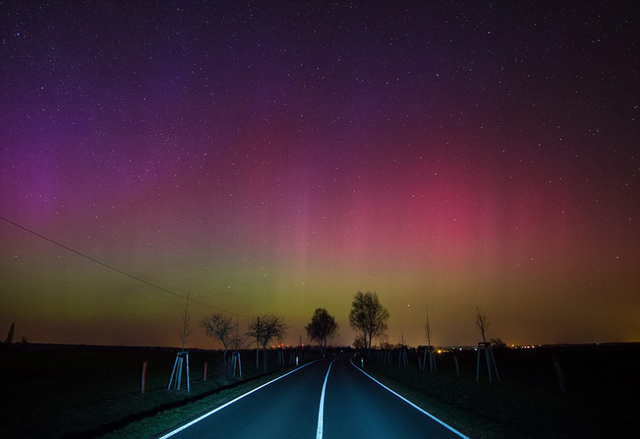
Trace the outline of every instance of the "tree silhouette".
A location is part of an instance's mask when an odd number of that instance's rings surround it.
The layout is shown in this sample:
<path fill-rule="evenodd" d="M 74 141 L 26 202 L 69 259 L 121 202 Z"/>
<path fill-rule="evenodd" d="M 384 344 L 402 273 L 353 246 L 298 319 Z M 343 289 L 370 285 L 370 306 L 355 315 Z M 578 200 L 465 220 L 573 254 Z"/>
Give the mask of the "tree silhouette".
<path fill-rule="evenodd" d="M 7 344 L 12 344 L 13 342 L 14 333 L 15 329 L 15 323 L 14 321 L 11 325 L 7 335 L 6 339 L 4 343 Z"/>
<path fill-rule="evenodd" d="M 190 325 L 190 317 L 188 314 L 188 308 L 190 297 L 190 293 L 188 293 L 186 299 L 185 311 L 183 316 L 181 329 L 178 335 L 179 335 L 182 345 L 182 351 L 184 351 L 185 347 L 188 343 L 190 341 L 193 330 Z"/>
<path fill-rule="evenodd" d="M 493 338 L 490 340 L 494 347 L 498 349 L 503 349 L 508 348 L 508 346 L 506 342 L 505 342 L 500 338 Z"/>
<path fill-rule="evenodd" d="M 431 339 L 431 327 L 428 309 L 428 307 L 425 307 L 426 313 L 425 333 L 427 340 L 428 346 L 432 346 Z"/>
<path fill-rule="evenodd" d="M 338 326 L 335 320 L 334 316 L 330 315 L 325 308 L 319 308 L 315 310 L 310 323 L 305 326 L 306 331 L 309 338 L 320 343 L 321 347 L 321 353 L 324 355 L 326 348 L 327 341 L 336 333 Z"/>
<path fill-rule="evenodd" d="M 488 329 L 491 324 L 488 320 L 488 316 L 484 313 L 477 306 L 476 312 L 476 316 L 475 324 L 482 337 L 484 343 L 486 343 L 486 333 Z"/>
<path fill-rule="evenodd" d="M 263 371 L 266 372 L 267 363 L 266 352 L 266 346 L 272 339 L 283 340 L 286 335 L 289 326 L 283 321 L 282 317 L 275 315 L 267 315 L 254 318 L 249 324 L 249 330 L 246 335 L 256 339 L 257 344 L 262 345 L 263 359 Z"/>
<path fill-rule="evenodd" d="M 386 331 L 389 314 L 386 308 L 379 303 L 377 293 L 368 291 L 365 293 L 358 291 L 354 296 L 352 307 L 349 317 L 349 321 L 350 325 L 353 329 L 361 332 L 364 340 L 367 351 L 367 355 L 369 355 L 373 336 L 381 336 Z"/>
<path fill-rule="evenodd" d="M 354 348 L 357 349 L 364 349 L 366 348 L 366 344 L 362 334 L 358 334 L 355 338 L 353 344 Z"/>
<path fill-rule="evenodd" d="M 225 367 L 227 364 L 227 355 L 229 346 L 233 343 L 234 336 L 233 332 L 235 328 L 232 317 L 227 317 L 220 313 L 217 313 L 207 316 L 197 324 L 205 329 L 207 336 L 214 337 L 222 343 L 224 347 L 223 360 Z"/>

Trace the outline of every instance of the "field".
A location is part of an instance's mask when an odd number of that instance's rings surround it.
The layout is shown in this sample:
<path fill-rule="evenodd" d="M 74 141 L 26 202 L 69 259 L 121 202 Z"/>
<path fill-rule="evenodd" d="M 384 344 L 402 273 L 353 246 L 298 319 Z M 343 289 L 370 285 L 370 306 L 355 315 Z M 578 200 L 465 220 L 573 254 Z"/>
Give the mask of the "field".
<path fill-rule="evenodd" d="M 371 362 L 364 368 L 383 382 L 442 419 L 455 425 L 474 438 L 619 438 L 636 437 L 640 429 L 640 419 L 637 412 L 638 398 L 640 391 L 640 344 L 622 345 L 598 345 L 494 350 L 501 382 L 489 383 L 485 362 L 481 362 L 480 379 L 476 382 L 477 353 L 473 350 L 440 353 L 436 355 L 438 372 L 419 371 L 417 355 L 409 355 L 410 368 L 399 368 L 397 352 L 391 355 L 394 364 Z M 566 393 L 562 394 L 552 357 L 557 358 L 565 383 Z M 458 358 L 460 376 L 456 375 L 454 355 Z"/>
<path fill-rule="evenodd" d="M 182 391 L 166 391 L 175 360 L 177 349 L 85 347 L 75 346 L 46 346 L 26 345 L 24 349 L 0 352 L 0 404 L 2 408 L 1 438 L 30 438 L 99 437 L 126 424 L 216 393 L 240 382 L 227 374 L 219 374 L 223 354 L 215 351 L 190 351 L 191 394 Z M 263 371 L 255 369 L 255 352 L 246 352 L 242 355 L 244 383 L 258 379 Z M 141 394 L 141 375 L 143 361 L 148 363 L 145 394 Z M 276 352 L 272 352 L 270 372 L 282 369 L 277 363 Z M 203 381 L 204 362 L 208 363 L 207 382 Z"/>
<path fill-rule="evenodd" d="M 640 429 L 640 421 L 635 410 L 640 392 L 640 344 L 494 350 L 501 381 L 489 383 L 485 363 L 481 364 L 480 381 L 476 382 L 476 353 L 472 350 L 445 352 L 436 355 L 438 372 L 419 371 L 417 352 L 408 351 L 409 367 L 398 367 L 398 351 L 391 351 L 392 364 L 365 359 L 365 371 L 473 438 L 613 438 L 634 437 Z M 145 348 L 119 348 L 27 345 L 24 350 L 0 351 L 0 400 L 2 411 L 0 438 L 31 438 L 150 437 L 213 406 L 218 405 L 286 370 L 276 364 L 275 352 L 271 352 L 271 375 L 262 376 L 255 368 L 255 352 L 243 352 L 243 372 L 247 380 L 239 383 L 227 374 L 220 374 L 221 352 L 190 351 L 191 393 L 166 390 L 177 350 Z M 552 357 L 557 357 L 565 382 L 566 394 L 561 392 Z M 148 363 L 146 394 L 140 394 L 140 378 L 143 361 Z M 203 382 L 203 368 L 205 360 L 209 365 L 208 380 Z M 458 359 L 460 375 L 456 374 L 454 356 Z"/>

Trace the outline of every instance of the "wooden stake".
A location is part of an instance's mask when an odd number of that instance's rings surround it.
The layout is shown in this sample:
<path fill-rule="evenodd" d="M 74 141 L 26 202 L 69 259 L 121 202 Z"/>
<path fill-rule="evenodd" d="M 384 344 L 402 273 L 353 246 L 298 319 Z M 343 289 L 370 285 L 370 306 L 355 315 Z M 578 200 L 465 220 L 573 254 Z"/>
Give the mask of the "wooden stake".
<path fill-rule="evenodd" d="M 495 361 L 491 347 L 491 342 L 479 342 L 477 349 L 477 361 L 476 378 L 476 382 L 478 382 L 479 378 L 481 357 L 483 352 L 485 353 L 485 357 L 486 361 L 489 380 L 491 384 L 493 381 L 493 374 L 495 373 L 496 378 L 499 383 L 500 379 Z"/>
<path fill-rule="evenodd" d="M 424 356 L 423 358 L 421 370 L 426 370 L 426 365 L 428 350 L 428 346 L 426 346 L 424 352 Z"/>
<path fill-rule="evenodd" d="M 178 365 L 179 356 L 176 356 L 176 358 L 174 364 L 174 365 L 170 379 L 167 389 L 168 390 L 170 390 L 172 385 L 174 381 L 174 375 L 176 374 Z"/>
<path fill-rule="evenodd" d="M 430 345 L 426 347 L 425 354 L 425 361 L 424 366 L 426 370 L 426 358 L 427 352 L 429 357 L 430 371 L 433 372 L 437 371 L 437 367 L 436 362 L 434 350 L 433 346 Z"/>
<path fill-rule="evenodd" d="M 561 367 L 559 363 L 558 358 L 554 356 L 553 359 L 554 366 L 556 373 L 561 393 L 562 394 L 566 394 L 566 391 L 564 379 Z"/>
<path fill-rule="evenodd" d="M 190 394 L 189 360 L 188 351 L 182 351 L 177 353 L 176 358 L 171 376 L 167 390 L 170 390 L 173 384 L 175 390 L 180 390 L 181 386 L 182 375 L 182 371 L 183 365 L 185 365 L 186 375 L 187 390 Z"/>
<path fill-rule="evenodd" d="M 189 358 L 188 353 L 189 352 L 185 353 L 186 357 L 186 371 L 187 389 L 188 393 L 190 393 L 190 386 L 189 367 Z"/>
<path fill-rule="evenodd" d="M 178 373 L 177 377 L 176 390 L 180 390 L 181 388 L 182 372 L 182 368 L 184 360 L 182 356 L 179 356 L 178 365 Z"/>
<path fill-rule="evenodd" d="M 147 370 L 148 362 L 143 362 L 142 368 L 141 383 L 141 394 L 143 394 L 145 393 L 146 381 L 146 374 Z"/>

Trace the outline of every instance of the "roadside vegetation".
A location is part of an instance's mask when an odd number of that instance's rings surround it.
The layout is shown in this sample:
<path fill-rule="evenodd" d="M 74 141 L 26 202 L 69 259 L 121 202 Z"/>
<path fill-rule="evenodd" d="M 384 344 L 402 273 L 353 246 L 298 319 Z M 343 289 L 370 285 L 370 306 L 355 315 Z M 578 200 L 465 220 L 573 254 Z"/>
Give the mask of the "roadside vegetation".
<path fill-rule="evenodd" d="M 539 438 L 620 438 L 635 437 L 640 429 L 640 422 L 635 411 L 635 402 L 640 391 L 640 379 L 635 371 L 640 364 L 640 345 L 636 344 L 541 347 L 533 349 L 494 349 L 502 381 L 489 383 L 486 371 L 481 369 L 480 381 L 476 382 L 477 352 L 472 349 L 461 351 L 442 351 L 437 354 L 438 372 L 419 370 L 419 350 L 410 350 L 409 367 L 399 367 L 397 349 L 387 356 L 393 363 L 372 360 L 365 364 L 365 371 L 426 410 L 474 439 Z M 566 393 L 562 393 L 554 366 L 554 356 L 561 365 L 566 382 Z M 456 373 L 454 355 L 458 360 L 460 375 Z"/>
<path fill-rule="evenodd" d="M 178 349 L 39 345 L 30 344 L 22 349 L 6 350 L 0 353 L 0 404 L 3 408 L 1 438 L 57 438 L 70 437 L 85 438 L 100 437 L 110 431 L 122 428 L 139 420 L 175 410 L 184 413 L 184 407 L 191 403 L 214 404 L 219 400 L 232 399 L 235 393 L 244 391 L 289 370 L 296 351 L 282 351 L 286 364 L 276 364 L 277 350 L 268 350 L 269 366 L 266 373 L 251 360 L 256 351 L 242 351 L 243 379 L 233 376 L 224 365 L 222 351 L 190 350 L 191 393 L 166 389 Z M 144 362 L 148 363 L 145 394 L 141 394 L 141 369 Z M 308 361 L 320 354 L 307 348 L 299 361 Z M 208 363 L 207 381 L 203 380 L 204 362 Z"/>

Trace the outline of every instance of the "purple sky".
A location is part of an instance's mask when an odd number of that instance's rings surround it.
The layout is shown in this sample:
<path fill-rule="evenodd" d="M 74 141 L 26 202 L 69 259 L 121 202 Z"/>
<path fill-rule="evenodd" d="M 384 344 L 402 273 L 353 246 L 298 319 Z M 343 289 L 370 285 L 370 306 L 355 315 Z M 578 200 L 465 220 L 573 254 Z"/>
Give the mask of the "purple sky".
<path fill-rule="evenodd" d="M 56 4 L 8 1 L 1 12 L 0 216 L 175 294 L 166 293 L 103 267 L 6 222 L 0 220 L 0 331 L 16 320 L 16 334 L 37 342 L 154 345 L 176 345 L 185 301 L 179 297 L 192 293 L 192 322 L 219 308 L 245 317 L 278 312 L 292 325 L 287 342 L 295 343 L 317 307 L 326 307 L 342 327 L 335 343 L 351 344 L 354 335 L 346 320 L 356 291 L 376 291 L 391 314 L 387 341 L 424 344 L 425 305 L 429 310 L 435 344 L 475 344 L 474 313 L 478 305 L 493 321 L 488 335 L 513 343 L 640 341 L 640 90 L 640 8 L 630 2 L 417 2 L 310 2 L 229 2 L 77 2 Z M 192 346 L 212 346 L 201 329 L 195 328 Z"/>

